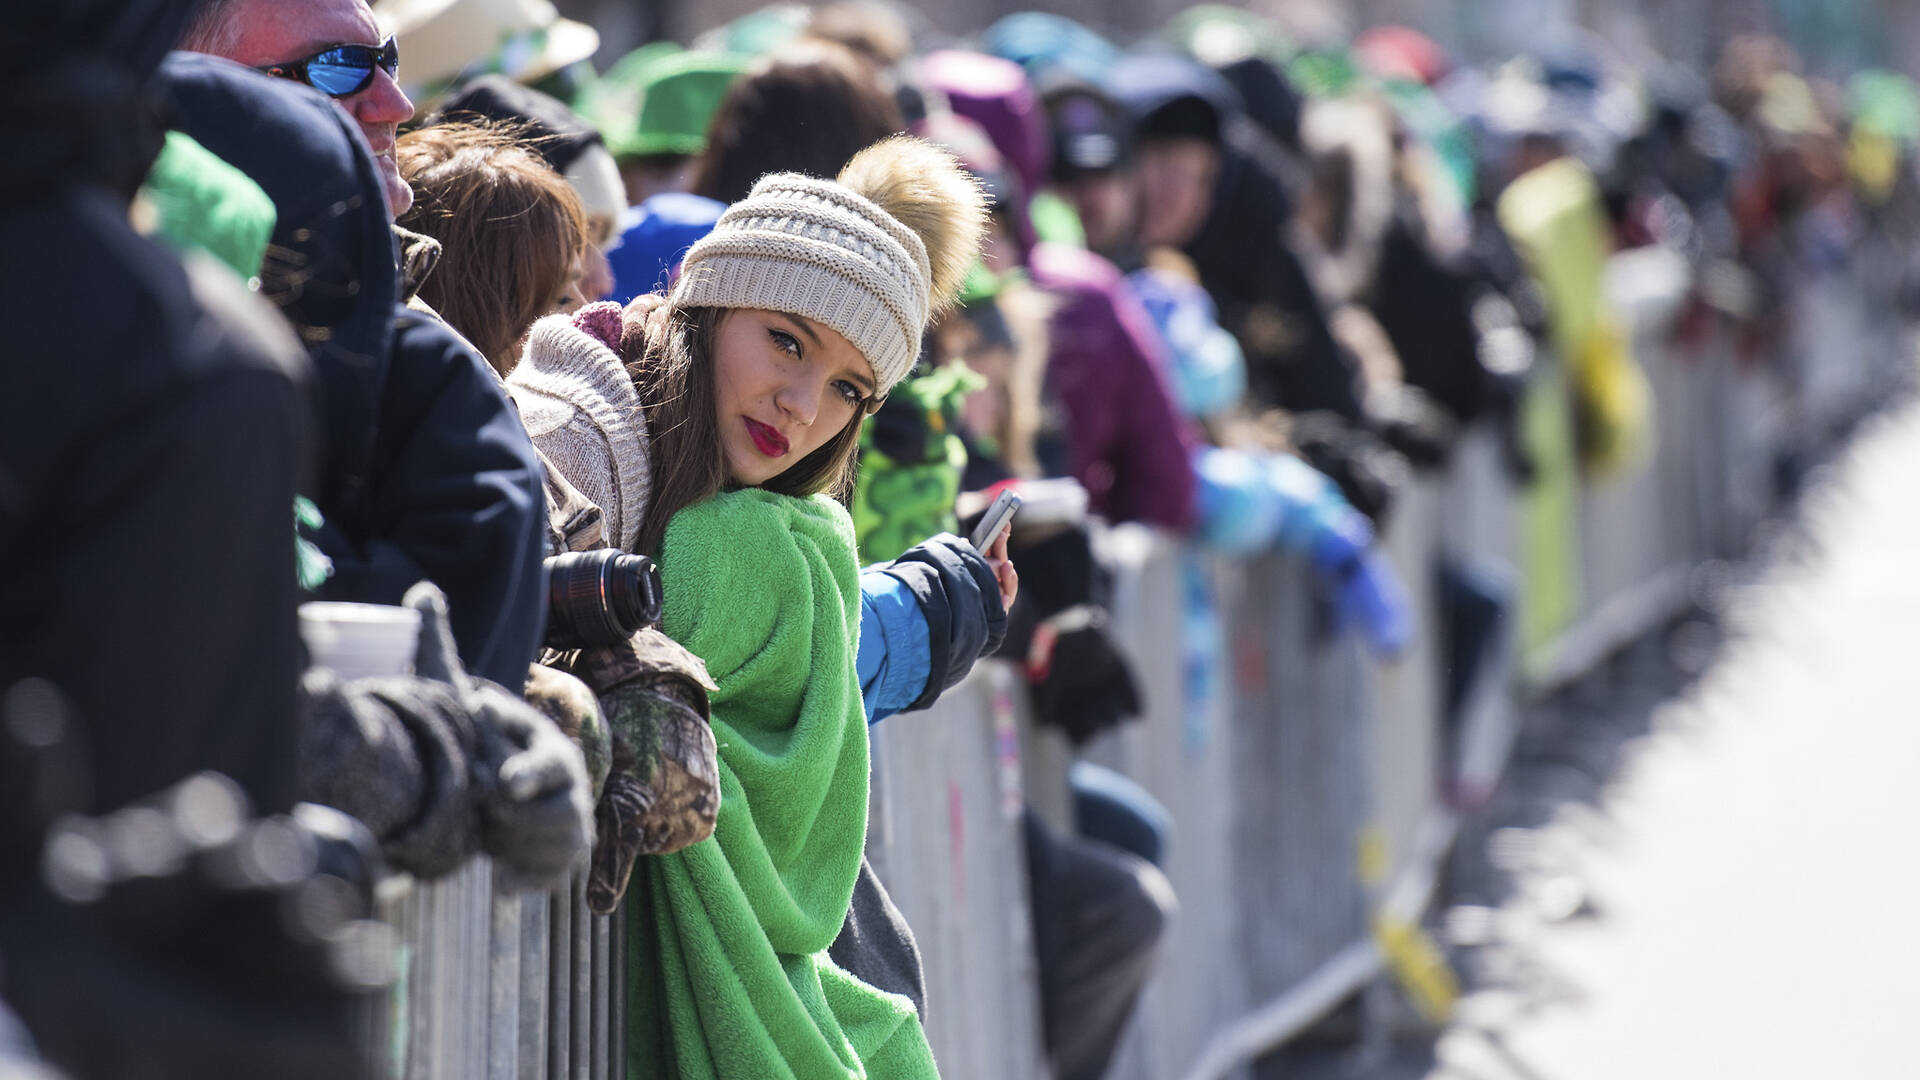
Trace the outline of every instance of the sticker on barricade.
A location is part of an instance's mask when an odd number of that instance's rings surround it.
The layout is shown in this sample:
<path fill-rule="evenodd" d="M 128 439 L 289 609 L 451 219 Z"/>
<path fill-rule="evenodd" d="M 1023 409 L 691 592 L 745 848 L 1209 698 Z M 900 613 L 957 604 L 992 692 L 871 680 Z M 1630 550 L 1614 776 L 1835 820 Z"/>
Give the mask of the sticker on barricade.
<path fill-rule="evenodd" d="M 1373 918 L 1372 935 L 1392 975 L 1425 1021 L 1437 1025 L 1444 1024 L 1451 1016 L 1460 992 L 1458 980 L 1438 946 L 1418 924 L 1381 912 Z"/>

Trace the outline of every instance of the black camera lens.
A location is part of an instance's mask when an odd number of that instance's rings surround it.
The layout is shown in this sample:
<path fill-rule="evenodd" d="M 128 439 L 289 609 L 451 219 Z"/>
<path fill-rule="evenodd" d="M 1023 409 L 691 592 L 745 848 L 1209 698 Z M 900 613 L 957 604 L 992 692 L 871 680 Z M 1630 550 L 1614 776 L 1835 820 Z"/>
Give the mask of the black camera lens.
<path fill-rule="evenodd" d="M 608 548 L 549 557 L 545 563 L 549 576 L 549 605 L 547 645 L 561 650 L 618 644 L 643 628 L 656 624 L 660 617 L 661 589 L 658 569 L 650 558 Z"/>

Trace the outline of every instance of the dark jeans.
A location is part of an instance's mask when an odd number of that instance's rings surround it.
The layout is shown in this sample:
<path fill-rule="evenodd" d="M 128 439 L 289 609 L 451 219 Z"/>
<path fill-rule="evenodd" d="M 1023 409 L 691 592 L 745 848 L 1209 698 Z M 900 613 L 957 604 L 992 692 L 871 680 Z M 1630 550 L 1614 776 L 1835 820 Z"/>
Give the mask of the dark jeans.
<path fill-rule="evenodd" d="M 1068 775 L 1073 802 L 1076 830 L 1080 836 L 1106 843 L 1138 856 L 1157 867 L 1162 866 L 1167 835 L 1171 828 L 1170 814 L 1146 789 L 1132 779 L 1107 767 L 1083 760 L 1071 764 Z"/>
<path fill-rule="evenodd" d="M 1101 841 L 1061 835 L 1048 828 L 1029 810 L 1023 816 L 1035 945 L 1042 1002 L 1043 1033 L 1056 1080 L 1096 1080 L 1104 1074 L 1140 992 L 1152 970 L 1159 942 L 1177 905 L 1166 877 L 1148 861 Z"/>

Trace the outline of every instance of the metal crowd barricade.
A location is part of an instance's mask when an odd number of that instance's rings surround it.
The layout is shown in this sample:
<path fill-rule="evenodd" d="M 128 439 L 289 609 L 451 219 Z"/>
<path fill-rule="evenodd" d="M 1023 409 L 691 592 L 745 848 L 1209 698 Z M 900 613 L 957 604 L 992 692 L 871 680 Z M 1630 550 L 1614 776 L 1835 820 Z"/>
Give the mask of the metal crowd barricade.
<path fill-rule="evenodd" d="M 1020 816 L 1026 806 L 1060 829 L 1073 827 L 1064 774 L 1075 753 L 1129 774 L 1168 806 L 1173 823 L 1164 866 L 1181 904 L 1110 1077 L 1119 1080 L 1227 1077 L 1359 994 L 1363 1031 L 1394 1021 L 1377 988 L 1398 983 L 1414 1001 L 1444 1008 L 1449 983 L 1417 931 L 1462 817 L 1483 805 L 1502 772 L 1525 702 L 1581 674 L 1694 599 L 1700 566 L 1736 553 L 1768 508 L 1780 455 L 1816 446 L 1914 365 L 1897 325 L 1873 315 L 1844 279 L 1813 287 L 1790 363 L 1755 363 L 1722 336 L 1679 342 L 1657 303 L 1628 324 L 1654 396 L 1653 451 L 1642 469 L 1583 487 L 1576 501 L 1579 587 L 1570 624 L 1525 658 L 1510 624 L 1489 670 L 1468 692 L 1455 730 L 1442 723 L 1444 662 L 1434 568 L 1444 554 L 1505 568 L 1522 584 L 1519 515 L 1499 443 L 1490 431 L 1467 431 L 1446 469 L 1410 485 L 1381 541 L 1409 591 L 1420 638 L 1395 664 L 1374 661 L 1352 635 L 1331 635 L 1306 567 L 1282 556 L 1235 560 L 1204 555 L 1142 528 L 1111 529 L 1098 543 L 1117 568 L 1113 629 L 1136 665 L 1145 715 L 1077 750 L 1032 724 L 1017 668 L 989 661 L 927 712 L 891 718 L 875 729 L 868 854 L 916 934 L 926 964 L 928 1036 L 948 1077 L 1046 1078 Z M 616 1078 L 624 1075 L 623 923 L 588 914 L 579 884 L 555 896 L 496 897 L 484 860 L 444 881 L 401 889 L 384 902 L 400 938 L 400 978 L 376 1023 L 375 1046 L 395 1077 Z"/>
<path fill-rule="evenodd" d="M 372 1023 L 375 1058 L 392 1080 L 436 1080 L 447 1077 L 483 1077 L 489 1080 L 620 1080 L 625 1074 L 624 918 L 594 916 L 585 905 L 584 878 L 553 894 L 496 895 L 489 861 L 481 857 L 457 873 L 425 884 L 400 877 L 383 886 L 382 911 L 398 937 L 396 982 L 380 1000 Z"/>

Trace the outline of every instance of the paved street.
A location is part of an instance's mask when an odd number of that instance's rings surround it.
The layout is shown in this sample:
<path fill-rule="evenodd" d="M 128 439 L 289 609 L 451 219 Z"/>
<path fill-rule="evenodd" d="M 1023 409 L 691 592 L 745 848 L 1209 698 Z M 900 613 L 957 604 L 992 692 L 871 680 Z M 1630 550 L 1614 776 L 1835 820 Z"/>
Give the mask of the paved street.
<path fill-rule="evenodd" d="M 1612 1080 L 1920 1077 L 1920 683 L 1920 413 L 1911 408 L 1869 425 L 1851 450 L 1815 475 L 1799 525 L 1765 546 L 1754 577 L 1726 591 L 1718 646 L 1707 669 L 1668 700 L 1644 703 L 1636 730 L 1614 741 L 1594 792 L 1490 837 L 1487 856 L 1507 883 L 1495 906 L 1459 906 L 1446 920 L 1455 940 L 1480 943 L 1462 954 L 1473 990 L 1438 1047 L 1428 1080 Z M 1561 769 L 1576 774 L 1591 763 L 1575 748 Z M 1661 663 L 1691 647 L 1683 634 Z"/>

